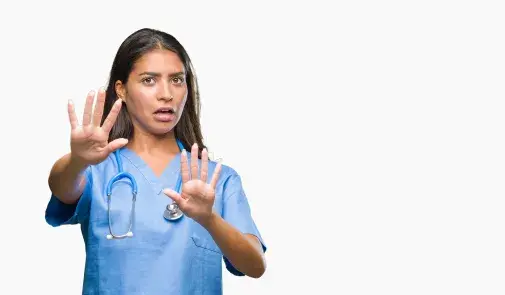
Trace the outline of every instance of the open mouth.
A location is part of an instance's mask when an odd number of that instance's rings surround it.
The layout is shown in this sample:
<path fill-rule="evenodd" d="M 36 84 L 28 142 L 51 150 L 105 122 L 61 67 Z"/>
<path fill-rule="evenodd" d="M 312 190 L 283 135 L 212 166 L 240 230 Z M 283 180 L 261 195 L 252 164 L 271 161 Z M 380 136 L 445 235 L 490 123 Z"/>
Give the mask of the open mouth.
<path fill-rule="evenodd" d="M 175 112 L 173 108 L 166 107 L 168 108 L 161 108 L 157 110 L 156 110 L 155 114 L 174 114 Z"/>
<path fill-rule="evenodd" d="M 154 119 L 160 122 L 170 122 L 176 120 L 175 110 L 171 107 L 162 107 L 164 108 L 160 108 L 154 112 Z"/>

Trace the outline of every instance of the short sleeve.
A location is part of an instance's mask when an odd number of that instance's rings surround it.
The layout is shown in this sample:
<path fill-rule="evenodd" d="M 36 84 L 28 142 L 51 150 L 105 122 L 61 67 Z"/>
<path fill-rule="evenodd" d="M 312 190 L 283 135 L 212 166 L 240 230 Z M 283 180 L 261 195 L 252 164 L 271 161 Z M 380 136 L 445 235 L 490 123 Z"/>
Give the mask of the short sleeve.
<path fill-rule="evenodd" d="M 86 185 L 81 196 L 76 204 L 66 204 L 62 202 L 53 194 L 51 196 L 46 208 L 45 219 L 48 224 L 54 227 L 70 224 L 75 224 L 82 223 L 89 215 L 89 208 L 92 182 L 90 168 L 85 169 Z"/>
<path fill-rule="evenodd" d="M 264 253 L 267 248 L 253 219 L 251 209 L 243 188 L 240 176 L 234 172 L 225 183 L 223 189 L 223 219 L 225 220 L 244 234 L 251 234 L 257 237 L 261 243 Z M 227 270 L 234 275 L 239 276 L 244 276 L 244 274 L 237 270 L 229 261 L 225 256 L 224 260 Z"/>

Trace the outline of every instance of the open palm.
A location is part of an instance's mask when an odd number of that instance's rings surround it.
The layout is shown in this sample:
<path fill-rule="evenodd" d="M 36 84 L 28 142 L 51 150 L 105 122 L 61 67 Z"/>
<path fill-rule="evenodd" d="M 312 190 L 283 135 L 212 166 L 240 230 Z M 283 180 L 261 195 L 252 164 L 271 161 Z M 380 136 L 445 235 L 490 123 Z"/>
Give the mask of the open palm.
<path fill-rule="evenodd" d="M 102 126 L 100 126 L 105 102 L 105 93 L 103 89 L 100 89 L 97 96 L 97 101 L 92 115 L 92 109 L 94 98 L 94 91 L 90 92 L 87 97 L 83 116 L 82 125 L 79 125 L 75 112 L 75 108 L 72 101 L 68 101 L 68 113 L 71 126 L 71 153 L 73 157 L 89 165 L 100 163 L 111 153 L 126 144 L 127 140 L 123 138 L 117 139 L 109 143 L 108 140 L 109 134 L 116 120 L 121 108 L 121 99 L 116 101 Z"/>
<path fill-rule="evenodd" d="M 221 163 L 217 164 L 210 183 L 207 183 L 208 175 L 208 153 L 206 149 L 203 149 L 202 154 L 200 177 L 198 174 L 198 145 L 193 144 L 191 154 L 191 172 L 188 163 L 187 154 L 184 150 L 181 155 L 182 190 L 180 194 L 170 189 L 165 189 L 163 192 L 173 200 L 179 207 L 184 214 L 198 222 L 203 223 L 211 217 L 215 198 L 215 190 L 221 168 Z"/>

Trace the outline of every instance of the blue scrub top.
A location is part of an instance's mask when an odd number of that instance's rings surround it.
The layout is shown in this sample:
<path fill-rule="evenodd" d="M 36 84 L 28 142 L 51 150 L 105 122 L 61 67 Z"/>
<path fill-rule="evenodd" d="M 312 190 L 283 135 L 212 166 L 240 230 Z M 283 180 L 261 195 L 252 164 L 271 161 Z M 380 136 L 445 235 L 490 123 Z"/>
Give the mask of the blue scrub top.
<path fill-rule="evenodd" d="M 86 251 L 85 270 L 82 294 L 116 295 L 121 294 L 144 294 L 148 295 L 169 294 L 222 294 L 222 259 L 229 273 L 239 276 L 244 276 L 229 263 L 205 228 L 187 216 L 175 222 L 164 220 L 163 211 L 172 200 L 161 191 L 165 188 L 174 189 L 180 172 L 180 152 L 167 166 L 161 176 L 157 177 L 151 169 L 138 155 L 128 148 L 121 148 L 120 153 L 124 170 L 132 174 L 138 184 L 138 193 L 135 205 L 135 216 L 132 230 L 134 238 L 116 239 L 109 240 L 105 237 L 109 234 L 108 223 L 106 187 L 110 179 L 118 173 L 118 167 L 113 154 L 98 165 L 91 166 L 86 170 L 87 186 L 77 204 L 67 205 L 58 200 L 53 194 L 50 198 L 45 215 L 47 223 L 54 227 L 66 224 L 80 224 Z M 216 188 L 214 208 L 225 220 L 243 233 L 253 234 L 259 238 L 266 252 L 266 247 L 252 217 L 250 207 L 243 189 L 240 176 L 229 166 L 223 165 Z M 124 234 L 128 231 L 132 201 L 131 187 L 127 178 L 115 183 L 113 187 L 110 217 L 114 234 Z M 209 161 L 209 182 L 217 163 Z M 188 162 L 192 158 L 188 150 Z"/>

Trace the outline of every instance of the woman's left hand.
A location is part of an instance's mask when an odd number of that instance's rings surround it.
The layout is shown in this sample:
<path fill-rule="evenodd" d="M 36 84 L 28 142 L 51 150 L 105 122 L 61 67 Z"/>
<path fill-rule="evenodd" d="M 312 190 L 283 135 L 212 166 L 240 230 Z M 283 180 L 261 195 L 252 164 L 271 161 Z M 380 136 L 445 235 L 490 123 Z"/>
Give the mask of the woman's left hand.
<path fill-rule="evenodd" d="M 221 163 L 217 164 L 210 183 L 207 183 L 208 175 L 208 153 L 206 149 L 202 150 L 201 168 L 200 175 L 198 173 L 198 146 L 196 143 L 192 146 L 191 155 L 191 173 L 189 168 L 186 150 L 182 150 L 181 157 L 182 189 L 180 194 L 169 188 L 164 189 L 163 192 L 174 201 L 185 215 L 193 219 L 203 225 L 212 217 L 215 197 L 215 192 L 216 184 L 218 180 L 221 168 Z"/>

